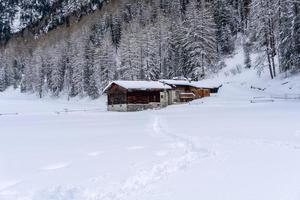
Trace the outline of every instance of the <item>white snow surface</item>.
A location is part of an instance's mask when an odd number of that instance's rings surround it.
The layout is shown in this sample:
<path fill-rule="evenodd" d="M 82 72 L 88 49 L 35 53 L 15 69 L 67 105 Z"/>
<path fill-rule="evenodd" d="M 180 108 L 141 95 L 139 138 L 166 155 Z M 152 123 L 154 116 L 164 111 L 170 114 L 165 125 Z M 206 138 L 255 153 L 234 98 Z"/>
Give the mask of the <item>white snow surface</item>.
<path fill-rule="evenodd" d="M 0 94 L 0 177 L 0 200 L 181 200 L 185 199 L 192 200 L 300 200 L 300 99 L 275 98 L 271 95 L 300 94 L 300 75 L 287 78 L 279 77 L 272 81 L 268 79 L 267 73 L 258 78 L 255 70 L 243 70 L 236 74 L 233 70 L 236 66 L 227 66 L 216 76 L 202 82 L 209 84 L 223 84 L 218 94 L 186 104 L 170 106 L 164 109 L 130 113 L 106 112 L 105 96 L 95 101 L 84 99 L 67 100 L 47 98 L 41 100 L 31 95 L 20 94 L 12 89 Z M 263 91 L 255 88 L 266 88 Z M 257 99 L 255 103 L 249 102 Z"/>

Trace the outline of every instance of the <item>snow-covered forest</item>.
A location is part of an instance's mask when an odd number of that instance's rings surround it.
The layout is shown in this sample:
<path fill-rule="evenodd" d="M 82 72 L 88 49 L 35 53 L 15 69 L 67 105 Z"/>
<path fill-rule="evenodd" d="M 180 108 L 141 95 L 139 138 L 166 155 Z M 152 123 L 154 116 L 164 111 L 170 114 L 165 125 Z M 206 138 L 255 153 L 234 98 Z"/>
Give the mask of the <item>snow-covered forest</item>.
<path fill-rule="evenodd" d="M 297 73 L 300 68 L 300 2 L 296 0 L 126 0 L 101 3 L 103 1 L 52 1 L 6 1 L 0 3 L 1 16 L 0 21 L 1 38 L 2 44 L 0 50 L 0 91 L 4 91 L 9 87 L 20 88 L 21 92 L 37 93 L 42 98 L 46 93 L 55 96 L 66 94 L 70 97 L 79 96 L 88 96 L 95 98 L 100 96 L 104 87 L 112 80 L 118 79 L 135 80 L 155 80 L 168 78 L 181 77 L 199 80 L 225 67 L 223 59 L 232 55 L 236 47 L 235 42 L 237 38 L 242 38 L 242 44 L 245 54 L 244 68 L 255 68 L 259 71 L 268 70 L 271 79 L 281 72 Z M 255 52 L 260 55 L 253 61 L 250 55 Z"/>
<path fill-rule="evenodd" d="M 300 0 L 0 0 L 0 200 L 300 200 Z M 125 81 L 120 80 L 149 80 L 145 81 Z"/>

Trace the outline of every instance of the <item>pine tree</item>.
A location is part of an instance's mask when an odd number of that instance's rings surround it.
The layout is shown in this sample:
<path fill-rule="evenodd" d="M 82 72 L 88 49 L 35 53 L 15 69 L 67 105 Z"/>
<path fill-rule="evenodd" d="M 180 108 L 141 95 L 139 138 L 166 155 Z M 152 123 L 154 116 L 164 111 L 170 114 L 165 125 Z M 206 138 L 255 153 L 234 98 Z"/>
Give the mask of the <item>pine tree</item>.
<path fill-rule="evenodd" d="M 45 90 L 49 90 L 54 97 L 58 97 L 60 93 L 63 89 L 63 84 L 64 80 L 63 79 L 64 75 L 64 71 L 66 59 L 66 49 L 62 49 L 57 46 L 52 46 L 51 50 L 47 52 L 45 52 L 44 59 L 45 60 L 43 66 L 43 71 L 45 78 Z M 66 44 L 61 44 L 63 48 L 68 48 L 64 45 Z"/>
<path fill-rule="evenodd" d="M 101 65 L 100 63 L 101 75 L 101 90 L 102 90 L 114 79 L 115 75 L 116 65 L 114 51 L 112 44 L 112 42 L 109 37 L 106 37 L 102 42 L 102 44 L 100 52 L 100 58 L 102 61 Z"/>
<path fill-rule="evenodd" d="M 293 1 L 293 24 L 292 28 L 293 32 L 293 44 L 294 50 L 292 58 L 294 62 L 294 68 L 299 71 L 300 69 L 300 2 L 298 1 Z"/>
<path fill-rule="evenodd" d="M 13 72 L 13 85 L 15 89 L 18 88 L 18 87 L 20 84 L 22 74 L 21 70 L 21 66 L 17 60 L 13 60 L 12 68 Z"/>
<path fill-rule="evenodd" d="M 72 73 L 71 82 L 70 95 L 71 97 L 80 96 L 84 96 L 84 66 L 85 56 L 83 51 L 85 42 L 83 37 L 82 40 L 77 40 L 77 43 L 70 43 L 70 49 L 68 61 L 69 61 L 69 66 L 71 69 Z M 75 33 L 75 34 L 70 37 L 75 38 L 76 38 L 79 33 Z M 72 41 L 74 40 L 73 38 Z"/>
<path fill-rule="evenodd" d="M 113 16 L 111 14 L 110 19 L 110 23 L 111 33 L 112 43 L 115 47 L 117 49 L 119 47 L 121 38 L 121 32 L 122 28 L 121 24 L 121 20 L 118 14 L 117 14 Z"/>
<path fill-rule="evenodd" d="M 251 48 L 250 44 L 251 45 L 249 41 L 247 40 L 246 40 L 243 45 L 244 55 L 245 58 L 244 59 L 245 68 L 246 68 L 250 69 L 251 67 L 251 61 L 250 52 Z"/>
<path fill-rule="evenodd" d="M 252 25 L 251 23 L 252 32 L 257 40 L 258 42 L 258 48 L 264 48 L 266 60 L 267 60 L 269 70 L 271 78 L 273 79 L 276 75 L 276 70 L 275 61 L 276 51 L 275 28 L 275 13 L 276 9 L 274 8 L 274 4 L 273 0 L 253 0 L 253 3 L 251 7 L 251 13 Z"/>
<path fill-rule="evenodd" d="M 144 30 L 148 32 L 144 34 L 144 37 L 146 41 L 144 44 L 147 46 L 144 46 L 145 67 L 143 71 L 147 72 L 145 78 L 153 80 L 157 80 L 161 78 L 162 74 L 163 63 L 164 57 L 164 39 L 163 35 L 162 24 L 157 24 L 149 26 Z"/>
<path fill-rule="evenodd" d="M 94 62 L 93 51 L 91 41 L 92 40 L 88 40 L 86 45 L 85 46 L 84 54 L 84 58 L 83 75 L 84 90 L 87 95 L 89 90 L 90 84 L 90 76 L 91 70 L 90 70 L 93 66 Z"/>
<path fill-rule="evenodd" d="M 40 99 L 41 98 L 43 97 L 43 93 L 45 80 L 44 71 L 43 60 L 41 56 L 42 55 L 41 49 L 38 48 L 33 54 L 33 56 L 31 61 L 32 75 L 32 80 L 31 80 L 33 92 L 39 95 Z"/>
<path fill-rule="evenodd" d="M 182 66 L 184 66 L 183 58 L 182 54 L 183 50 L 182 44 L 181 44 L 184 32 L 183 34 L 183 32 L 184 30 L 182 25 L 181 22 L 177 23 L 176 22 L 172 22 L 172 26 L 171 24 L 169 31 L 170 31 L 169 45 L 168 54 L 169 62 L 167 78 L 172 78 L 177 76 L 181 76 L 181 70 Z"/>
<path fill-rule="evenodd" d="M 32 65 L 32 60 L 27 59 L 25 60 L 24 61 L 24 72 L 21 83 L 21 91 L 24 92 L 28 92 L 33 93 L 34 91 L 34 82 L 33 84 L 34 77 L 33 68 L 31 67 Z"/>
<path fill-rule="evenodd" d="M 96 88 L 92 87 L 99 92 L 97 93 L 102 92 L 102 90 L 112 81 L 113 81 L 116 76 L 116 63 L 115 52 L 112 41 L 111 36 L 107 33 L 106 37 L 103 38 L 99 47 L 95 49 L 94 56 L 94 64 L 95 64 L 94 68 L 92 68 L 93 73 L 90 75 L 92 75 L 91 80 L 93 80 L 93 82 L 97 84 Z"/>
<path fill-rule="evenodd" d="M 138 44 L 136 39 L 137 27 L 137 22 L 131 22 L 131 23 L 127 29 L 123 31 L 121 39 L 119 51 L 120 59 L 121 63 L 119 69 L 118 69 L 120 76 L 121 79 L 130 80 L 137 80 L 139 75 L 140 64 L 139 51 Z"/>
<path fill-rule="evenodd" d="M 234 49 L 234 37 L 233 37 L 235 29 L 235 23 L 234 10 L 232 6 L 230 5 L 229 1 L 223 0 L 215 0 L 213 4 L 213 8 L 214 20 L 216 24 L 216 29 L 217 29 L 216 33 L 218 46 L 218 50 L 221 55 L 228 55 L 233 53 Z"/>
<path fill-rule="evenodd" d="M 5 70 L 3 66 L 0 66 L 0 92 L 2 92 L 7 88 L 5 78 Z"/>
<path fill-rule="evenodd" d="M 198 8 L 197 7 L 196 1 L 191 1 L 187 9 L 187 17 L 184 23 L 184 30 L 181 43 L 182 43 L 184 49 L 183 53 L 187 55 L 187 63 L 182 73 L 187 78 L 193 75 L 193 73 L 197 73 L 197 77 L 203 77 L 207 69 L 217 61 L 216 42 L 216 34 L 215 24 L 211 13 L 207 9 L 202 7 Z"/>
<path fill-rule="evenodd" d="M 292 20 L 291 16 L 293 16 L 291 7 L 292 5 L 290 1 L 287 1 L 283 2 L 282 0 L 278 0 L 276 6 L 278 7 L 276 16 L 277 16 L 278 27 L 277 32 L 278 50 L 278 54 L 280 69 L 283 73 L 284 72 L 292 69 L 293 64 L 292 60 L 292 56 L 294 49 L 293 50 L 292 33 Z"/>

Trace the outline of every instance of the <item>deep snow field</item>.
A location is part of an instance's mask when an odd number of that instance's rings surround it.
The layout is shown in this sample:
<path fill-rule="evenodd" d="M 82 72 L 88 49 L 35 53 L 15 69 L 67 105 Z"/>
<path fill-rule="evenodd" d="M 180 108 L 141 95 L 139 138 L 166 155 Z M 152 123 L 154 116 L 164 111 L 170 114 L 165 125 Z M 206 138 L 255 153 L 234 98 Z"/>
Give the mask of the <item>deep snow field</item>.
<path fill-rule="evenodd" d="M 164 109 L 130 113 L 106 112 L 105 97 L 95 101 L 87 100 L 70 100 L 45 98 L 41 100 L 32 95 L 20 94 L 16 91 L 10 90 L 0 94 L 0 113 L 6 113 L 0 117 L 0 200 L 200 200 L 300 200 L 300 99 L 275 99 L 273 95 L 300 94 L 300 75 L 285 79 L 280 77 L 273 81 L 267 80 L 267 76 L 260 78 L 251 70 L 232 76 L 223 70 L 218 76 L 202 83 L 205 84 L 223 84 L 219 94 L 186 104 L 170 106 Z M 251 88 L 251 86 L 267 88 L 263 91 Z M 254 103 L 250 103 L 255 97 L 263 97 Z"/>

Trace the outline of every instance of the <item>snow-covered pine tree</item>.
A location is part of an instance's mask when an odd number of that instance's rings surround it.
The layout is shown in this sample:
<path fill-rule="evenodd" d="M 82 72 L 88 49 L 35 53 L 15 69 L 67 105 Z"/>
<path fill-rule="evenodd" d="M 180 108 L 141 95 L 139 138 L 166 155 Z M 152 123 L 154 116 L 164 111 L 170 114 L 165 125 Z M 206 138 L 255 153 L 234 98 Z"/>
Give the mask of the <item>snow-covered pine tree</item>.
<path fill-rule="evenodd" d="M 292 58 L 294 62 L 294 67 L 298 72 L 300 69 L 300 2 L 298 1 L 293 1 L 293 19 L 292 19 L 293 24 L 292 28 L 293 32 L 293 41 L 294 51 L 292 57 Z"/>
<path fill-rule="evenodd" d="M 277 10 L 276 11 L 276 18 L 278 27 L 277 30 L 278 53 L 279 65 L 281 72 L 284 72 L 292 69 L 293 64 L 292 61 L 293 47 L 292 32 L 292 15 L 293 17 L 292 10 L 292 4 L 290 0 L 277 0 L 276 3 Z"/>
<path fill-rule="evenodd" d="M 171 78 L 179 76 L 181 76 L 181 69 L 183 65 L 184 67 L 183 56 L 182 57 L 183 48 L 181 42 L 182 42 L 183 34 L 184 29 L 181 21 L 172 21 L 170 26 L 169 28 L 170 36 L 168 41 L 169 43 L 168 56 L 169 60 L 168 67 L 168 71 L 167 78 Z"/>
<path fill-rule="evenodd" d="M 141 58 L 142 65 L 140 69 L 140 78 L 149 80 L 154 78 L 157 74 L 161 73 L 159 71 L 159 65 L 158 58 L 159 60 L 157 42 L 155 39 L 155 33 L 153 25 L 149 25 L 144 28 L 144 29 L 140 34 L 141 41 L 139 42 L 140 44 Z"/>
<path fill-rule="evenodd" d="M 0 14 L 1 12 L 0 19 L 0 44 L 3 43 L 7 42 L 10 38 L 12 34 L 11 33 L 11 29 L 10 25 L 12 16 L 14 16 L 15 11 L 12 5 L 16 3 L 12 1 L 0 1 Z M 9 4 L 13 4 L 11 5 Z"/>
<path fill-rule="evenodd" d="M 13 62 L 12 66 L 13 74 L 13 85 L 15 89 L 18 88 L 18 87 L 20 84 L 21 79 L 22 75 L 22 67 L 18 61 L 19 60 L 14 59 Z"/>
<path fill-rule="evenodd" d="M 84 83 L 84 90 L 86 94 L 90 97 L 94 99 L 98 97 L 99 97 L 99 90 L 97 86 L 97 82 L 94 78 L 95 68 L 95 56 L 94 58 L 95 45 L 94 45 L 92 40 L 89 39 L 85 47 L 85 63 L 83 67 L 84 75 L 83 79 Z"/>
<path fill-rule="evenodd" d="M 138 22 L 134 21 L 133 20 L 130 24 L 126 24 L 127 26 L 123 31 L 122 33 L 119 51 L 120 58 L 121 64 L 118 70 L 119 70 L 119 74 L 121 79 L 130 80 L 137 80 L 139 76 L 140 63 L 138 43 L 136 39 L 137 39 L 137 34 Z"/>
<path fill-rule="evenodd" d="M 150 70 L 145 73 L 147 73 L 146 78 L 147 76 L 149 80 L 159 80 L 162 76 L 162 67 L 161 48 L 159 42 L 155 41 L 157 40 L 153 40 L 149 43 L 152 43 L 149 49 L 148 48 L 149 52 L 147 59 L 147 63 L 148 67 Z M 153 31 L 152 34 L 154 33 Z"/>
<path fill-rule="evenodd" d="M 63 84 L 63 90 L 66 95 L 67 95 L 69 101 L 72 95 L 72 91 L 73 79 L 72 81 L 73 73 L 73 69 L 70 64 L 69 59 L 68 57 L 67 60 L 65 64 L 64 76 L 63 81 L 64 81 Z"/>
<path fill-rule="evenodd" d="M 245 41 L 243 43 L 244 56 L 244 60 L 245 68 L 246 68 L 250 69 L 252 65 L 251 64 L 251 59 L 250 55 L 251 51 L 251 44 L 249 40 L 247 39 L 245 39 Z"/>
<path fill-rule="evenodd" d="M 117 15 L 111 15 L 110 17 L 110 21 L 111 37 L 110 35 L 112 42 L 112 43 L 115 47 L 116 50 L 119 47 L 120 43 L 121 36 L 122 26 L 121 20 L 119 14 L 115 14 Z"/>
<path fill-rule="evenodd" d="M 5 90 L 7 87 L 5 79 L 5 69 L 1 64 L 0 67 L 0 92 L 6 91 Z"/>
<path fill-rule="evenodd" d="M 34 92 L 34 84 L 33 80 L 35 80 L 35 79 L 32 66 L 32 53 L 29 60 L 28 56 L 24 61 L 24 73 L 22 78 L 21 87 L 21 91 L 24 92 L 30 92 L 30 93 Z"/>
<path fill-rule="evenodd" d="M 115 50 L 114 50 L 111 36 L 108 34 L 104 37 L 101 43 L 101 45 L 99 49 L 99 56 L 96 63 L 99 67 L 100 71 L 100 76 L 101 80 L 100 85 L 100 91 L 102 91 L 110 82 L 114 80 L 114 78 L 116 75 L 116 67 Z"/>
<path fill-rule="evenodd" d="M 250 7 L 252 0 L 235 0 L 238 2 L 236 3 L 238 8 L 237 12 L 239 16 L 239 19 L 234 21 L 240 22 L 239 23 L 239 25 L 238 29 L 239 29 L 241 33 L 246 33 L 244 32 L 248 29 L 249 21 L 249 17 Z M 235 16 L 234 18 L 236 19 Z"/>
<path fill-rule="evenodd" d="M 5 75 L 4 79 L 6 88 L 12 85 L 14 85 L 14 72 L 12 66 L 13 59 L 11 55 L 6 51 L 4 51 L 0 53 L 0 66 L 2 66 L 4 70 L 4 75 Z"/>
<path fill-rule="evenodd" d="M 66 59 L 66 55 L 63 49 L 61 52 L 57 47 L 53 47 L 53 51 L 49 52 L 50 55 L 48 55 L 46 67 L 47 70 L 47 72 L 50 67 L 50 83 L 49 88 L 53 96 L 57 97 L 63 89 L 64 75 L 65 65 Z"/>
<path fill-rule="evenodd" d="M 33 78 L 35 79 L 32 80 L 34 87 L 33 85 L 33 89 L 34 93 L 38 94 L 41 99 L 43 96 L 45 80 L 44 65 L 43 60 L 44 59 L 40 56 L 43 55 L 42 50 L 38 48 L 33 54 L 33 56 L 31 64 L 33 74 Z"/>
<path fill-rule="evenodd" d="M 218 46 L 218 50 L 221 55 L 231 55 L 234 50 L 234 31 L 235 23 L 234 10 L 229 1 L 225 0 L 216 0 L 213 2 L 212 11 L 213 9 L 214 20 L 216 24 L 216 29 L 217 29 L 216 33 Z"/>
<path fill-rule="evenodd" d="M 169 40 L 170 36 L 169 29 L 169 23 L 170 23 L 163 15 L 163 13 L 159 12 L 155 21 L 154 20 L 154 24 L 149 26 L 146 31 L 149 31 L 148 36 L 148 47 L 147 52 L 148 58 L 148 62 L 150 69 L 148 77 L 152 80 L 157 80 L 166 77 L 168 69 L 167 64 L 168 56 Z"/>
<path fill-rule="evenodd" d="M 6 62 L 8 61 L 4 60 L 4 64 L 5 76 L 5 83 L 8 88 L 9 86 L 13 85 L 13 80 L 14 82 L 13 77 L 13 70 L 10 65 L 11 64 Z"/>
<path fill-rule="evenodd" d="M 183 47 L 184 52 L 187 56 L 187 61 L 182 71 L 182 75 L 187 78 L 193 76 L 195 72 L 198 78 L 202 78 L 205 74 L 207 69 L 217 61 L 217 54 L 216 31 L 216 26 L 213 18 L 211 12 L 207 8 L 203 7 L 197 7 L 197 0 L 192 0 L 187 7 L 186 18 L 183 25 L 184 27 L 183 35 L 181 39 L 181 43 Z"/>
<path fill-rule="evenodd" d="M 254 37 L 257 41 L 257 49 L 263 48 L 265 53 L 266 62 L 268 63 L 269 72 L 272 79 L 276 76 L 276 70 L 275 61 L 276 51 L 275 28 L 275 16 L 276 10 L 274 7 L 274 0 L 253 0 L 251 7 L 251 31 Z"/>
<path fill-rule="evenodd" d="M 84 63 L 85 59 L 84 50 L 83 52 L 85 42 L 84 38 L 80 38 L 76 43 L 70 43 L 69 63 L 69 65 L 72 70 L 71 85 L 70 96 L 73 97 L 78 95 L 79 96 L 84 96 Z M 70 37 L 78 37 L 79 32 L 75 34 Z M 76 41 L 73 38 L 72 41 Z"/>

